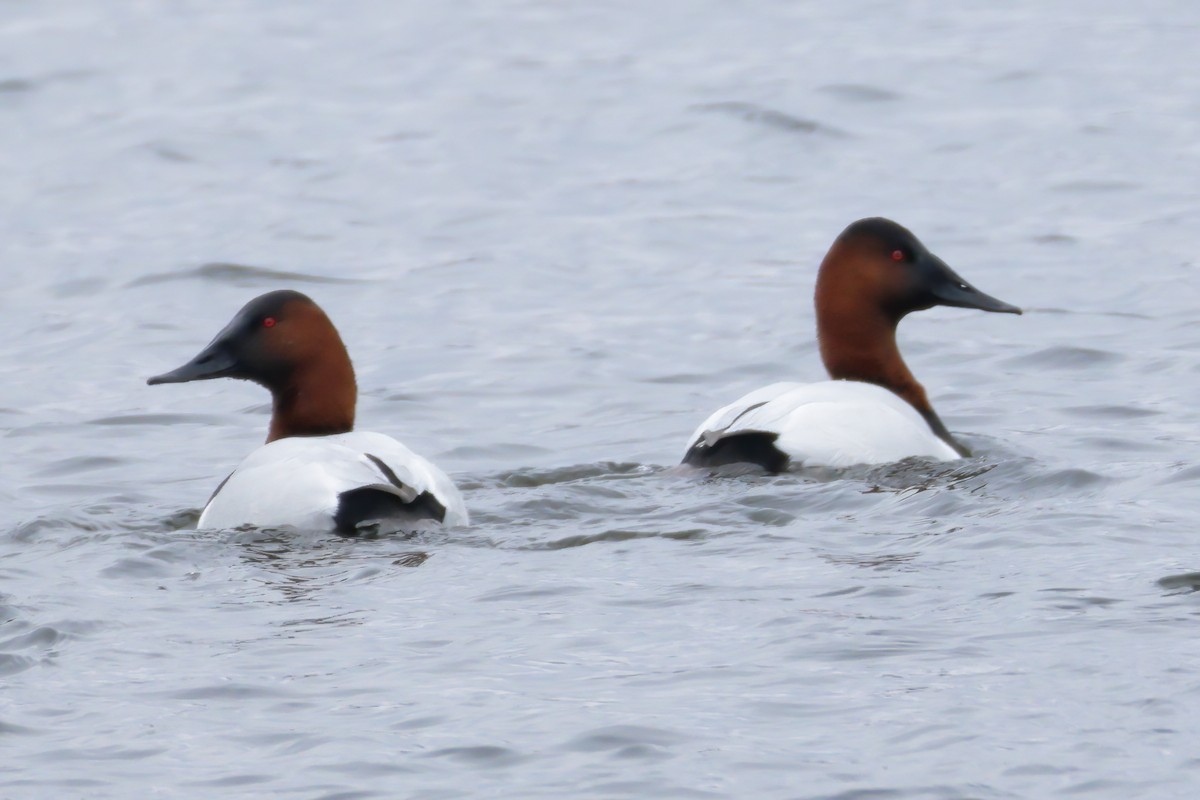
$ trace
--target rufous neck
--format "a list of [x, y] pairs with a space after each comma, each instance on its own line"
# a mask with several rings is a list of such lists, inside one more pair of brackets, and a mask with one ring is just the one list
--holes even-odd
[[273, 400], [273, 411], [267, 442], [294, 436], [321, 436], [350, 432], [354, 426], [357, 391], [353, 367], [344, 352], [339, 357], [330, 357], [295, 370], [283, 385], [272, 390]]
[[931, 411], [925, 390], [912, 374], [901, 356], [896, 339], [896, 321], [879, 312], [865, 314], [859, 311], [839, 316], [836, 308], [818, 308], [817, 316], [819, 345], [823, 362], [831, 378], [872, 383], [888, 389], [904, 399], [920, 412]]
[[923, 387], [915, 378], [901, 357], [896, 340], [897, 320], [891, 320], [881, 314], [874, 317], [856, 315], [851, 319], [841, 318], [818, 310], [818, 338], [823, 362], [831, 378], [838, 380], [853, 380], [875, 384], [891, 391], [914, 407], [926, 421], [933, 433], [945, 442], [961, 456], [969, 456], [971, 452], [954, 438], [934, 410]]

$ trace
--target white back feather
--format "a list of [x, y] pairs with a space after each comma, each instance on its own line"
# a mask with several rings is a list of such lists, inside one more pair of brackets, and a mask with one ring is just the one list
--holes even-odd
[[446, 508], [444, 525], [467, 525], [469, 518], [459, 490], [441, 470], [391, 437], [373, 432], [352, 432], [322, 437], [294, 437], [277, 440], [255, 450], [242, 461], [204, 509], [197, 526], [201, 529], [219, 529], [251, 525], [259, 528], [288, 526], [305, 529], [331, 529], [341, 492], [372, 486], [406, 498], [368, 454], [384, 462], [396, 477], [417, 494], [428, 491]]
[[958, 453], [934, 433], [925, 420], [911, 405], [887, 389], [866, 382], [837, 380], [814, 383], [777, 383], [754, 391], [716, 412], [694, 432], [688, 443], [688, 449], [703, 436], [714, 438], [742, 431], [758, 431], [778, 434], [775, 445], [797, 465], [822, 466], [838, 468], [861, 464], [890, 463], [914, 456], [951, 460], [959, 458]]

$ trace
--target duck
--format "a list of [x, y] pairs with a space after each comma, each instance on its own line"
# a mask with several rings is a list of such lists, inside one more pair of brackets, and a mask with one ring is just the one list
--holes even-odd
[[819, 351], [830, 380], [811, 383], [781, 382], [760, 388], [717, 410], [696, 429], [688, 441], [682, 464], [706, 468], [749, 463], [774, 474], [798, 467], [841, 468], [897, 462], [914, 456], [944, 462], [970, 456], [970, 450], [949, 432], [901, 356], [895, 335], [899, 322], [910, 313], [944, 305], [1020, 315], [1021, 309], [980, 291], [958, 275], [909, 230], [891, 219], [877, 217], [855, 220], [838, 235], [820, 265], [816, 279], [815, 302]]
[[177, 369], [147, 379], [150, 386], [224, 378], [247, 380], [265, 387], [272, 395], [272, 413], [265, 444], [250, 453], [219, 485], [206, 504], [196, 525], [199, 530], [242, 528], [292, 528], [352, 535], [380, 525], [407, 530], [467, 525], [470, 519], [459, 490], [444, 472], [391, 437], [380, 433], [354, 430], [357, 388], [353, 365], [339, 333], [325, 312], [309, 297], [295, 290], [276, 290], [249, 301], [200, 353]]

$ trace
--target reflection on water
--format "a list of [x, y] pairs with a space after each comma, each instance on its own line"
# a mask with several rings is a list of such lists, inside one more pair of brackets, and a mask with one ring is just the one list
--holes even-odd
[[396, 572], [396, 568], [413, 568], [423, 565], [432, 554], [412, 547], [431, 534], [372, 534], [349, 537], [332, 537], [327, 534], [290, 530], [248, 529], [227, 534], [226, 542], [252, 569], [260, 585], [275, 590], [288, 602], [319, 602], [321, 594], [330, 586], [361, 581], [389, 580]]

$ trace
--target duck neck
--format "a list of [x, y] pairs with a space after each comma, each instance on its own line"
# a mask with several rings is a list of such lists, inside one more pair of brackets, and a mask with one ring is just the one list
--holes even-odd
[[953, 437], [935, 412], [922, 385], [915, 378], [901, 356], [896, 339], [896, 330], [900, 319], [881, 312], [865, 313], [860, 308], [849, 313], [839, 313], [836, 305], [827, 303], [824, 311], [818, 303], [818, 339], [823, 362], [831, 379], [860, 381], [874, 384], [889, 390], [910, 404], [927, 422], [933, 432], [963, 457], [970, 452]]
[[282, 385], [272, 389], [273, 411], [267, 442], [294, 436], [322, 436], [350, 432], [354, 425], [357, 389], [353, 368], [348, 357], [343, 354], [341, 358], [331, 357], [295, 370]]

